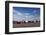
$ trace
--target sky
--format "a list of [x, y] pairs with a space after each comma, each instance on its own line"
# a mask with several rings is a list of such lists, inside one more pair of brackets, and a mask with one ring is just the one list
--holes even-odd
[[24, 21], [22, 20], [28, 21], [39, 20], [40, 20], [40, 8], [35, 8], [29, 7], [31, 8], [27, 7], [13, 7], [13, 20], [16, 21]]

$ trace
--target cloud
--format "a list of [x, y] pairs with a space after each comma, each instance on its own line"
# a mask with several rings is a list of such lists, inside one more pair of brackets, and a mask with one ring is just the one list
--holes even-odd
[[13, 14], [17, 15], [15, 14], [19, 15], [21, 15], [23, 14], [16, 10], [13, 10]]
[[[26, 16], [29, 15], [29, 13], [25, 13], [25, 14], [21, 13], [19, 11], [15, 10], [13, 11], [13, 21], [23, 21], [24, 19], [25, 21], [35, 21], [38, 20], [39, 21], [40, 20], [40, 16], [34, 16], [34, 15]], [[27, 14], [25, 15], [25, 14]]]
[[24, 15], [28, 16], [29, 15], [31, 14], [29, 13], [24, 13]]

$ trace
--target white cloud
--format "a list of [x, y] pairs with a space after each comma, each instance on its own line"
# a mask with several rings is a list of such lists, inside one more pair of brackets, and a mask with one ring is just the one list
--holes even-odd
[[31, 15], [28, 13], [23, 13], [26, 15]]
[[18, 12], [20, 11], [14, 10], [13, 11], [15, 15], [17, 14], [18, 15], [22, 15], [22, 13]]
[[[40, 16], [32, 16], [34, 15], [27, 16], [23, 14], [16, 10], [14, 10], [15, 15], [14, 13], [13, 18], [13, 20], [16, 21], [23, 21], [23, 20], [28, 21], [32, 21], [35, 20], [33, 21], [38, 20], [39, 21], [40, 20]], [[26, 14], [28, 14], [27, 12]]]

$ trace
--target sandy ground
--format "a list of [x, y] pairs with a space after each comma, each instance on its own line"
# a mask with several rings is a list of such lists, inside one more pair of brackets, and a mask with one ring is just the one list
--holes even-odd
[[13, 26], [13, 28], [17, 28], [24, 27], [40, 27], [40, 23], [19, 23], [21, 24], [14, 23]]

